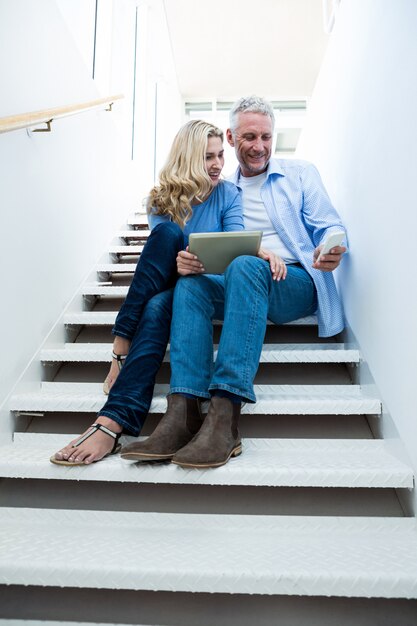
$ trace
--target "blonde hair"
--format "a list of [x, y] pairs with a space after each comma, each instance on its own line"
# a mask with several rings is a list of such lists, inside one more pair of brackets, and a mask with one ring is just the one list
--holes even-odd
[[223, 143], [223, 132], [217, 127], [201, 120], [192, 120], [182, 126], [175, 137], [166, 162], [160, 173], [159, 184], [151, 190], [147, 200], [147, 210], [156, 214], [169, 216], [171, 220], [183, 227], [192, 215], [191, 201], [203, 202], [212, 190], [212, 184], [205, 165], [205, 159], [209, 137], [219, 137]]

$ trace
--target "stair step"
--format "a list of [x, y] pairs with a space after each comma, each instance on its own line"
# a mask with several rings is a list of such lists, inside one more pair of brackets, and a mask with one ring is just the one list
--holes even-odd
[[[83, 285], [81, 292], [84, 295], [111, 296], [116, 297], [126, 297], [130, 286], [116, 286], [98, 283], [87, 283]], [[137, 246], [128, 246], [122, 247], [118, 246], [113, 248], [109, 251], [116, 253], [125, 255], [128, 254], [139, 254], [139, 250], [133, 251], [139, 247]], [[314, 317], [313, 315], [308, 317]]]
[[118, 273], [131, 273], [135, 272], [138, 263], [102, 263], [97, 265], [95, 269], [97, 272]]
[[[99, 622], [91, 621], [87, 622], [73, 621], [61, 621], [49, 620], [15, 619], [8, 619], [0, 619], [0, 626], [120, 626], [120, 623]], [[145, 625], [141, 625], [135, 623], [135, 626], [147, 626]]]
[[147, 227], [148, 225], [148, 217], [147, 213], [133, 213], [128, 217], [127, 221], [127, 225], [137, 227]]
[[[250, 414], [293, 415], [334, 415], [341, 414], [346, 415], [381, 414], [381, 399], [365, 394], [359, 385], [255, 385], [256, 403], [246, 404], [242, 407], [242, 413]], [[10, 410], [22, 412], [43, 412], [50, 411], [69, 412], [97, 412], [103, 407], [105, 396], [102, 391], [102, 383], [70, 383], [42, 382], [39, 391], [19, 393], [12, 396], [9, 406]], [[169, 390], [169, 385], [156, 385], [153, 399], [150, 410], [151, 413], [164, 413], [166, 409], [166, 395]]]
[[143, 245], [119, 245], [112, 244], [108, 247], [108, 251], [110, 254], [125, 255], [139, 255], [143, 250]]
[[127, 286], [117, 286], [109, 285], [106, 283], [85, 283], [82, 289], [82, 295], [86, 295], [118, 297], [126, 297], [129, 287]]
[[86, 325], [91, 326], [114, 325], [118, 311], [83, 311], [85, 312], [78, 312], [65, 314], [64, 319], [64, 325]]
[[0, 584], [88, 588], [192, 592], [284, 595], [413, 598], [417, 598], [417, 520], [412, 518], [257, 516], [239, 515], [143, 513], [12, 508], [4, 507], [0, 523]]
[[[12, 444], [0, 447], [0, 477], [5, 478], [18, 478], [123, 482], [164, 484], [192, 484], [242, 486], [370, 488], [413, 488], [413, 470], [391, 454], [386, 443], [380, 440], [260, 439], [248, 438], [243, 440], [243, 454], [222, 467], [212, 470], [183, 469], [170, 463], [156, 464], [127, 462], [116, 455], [90, 466], [72, 467], [57, 466], [48, 461], [52, 453], [68, 444], [76, 435], [67, 435], [16, 433]], [[124, 438], [122, 444], [135, 439]]]
[[[69, 313], [64, 316], [64, 323], [67, 325], [113, 325], [117, 315], [117, 311], [85, 311], [81, 312]], [[303, 325], [308, 326], [317, 325], [317, 320], [316, 316], [309, 316], [292, 321], [284, 325]], [[272, 325], [272, 322], [267, 324]]]
[[[359, 351], [346, 348], [345, 344], [339, 343], [332, 344], [328, 343], [321, 344], [264, 344], [259, 363], [358, 363], [360, 359]], [[43, 349], [40, 354], [40, 361], [45, 362], [111, 362], [112, 343], [67, 343], [63, 348]], [[169, 362], [169, 347], [164, 360]], [[214, 345], [216, 357], [218, 345]]]
[[116, 232], [115, 235], [117, 237], [128, 240], [146, 240], [149, 236], [151, 232], [149, 229], [139, 229], [137, 230], [131, 229], [127, 230], [121, 230]]

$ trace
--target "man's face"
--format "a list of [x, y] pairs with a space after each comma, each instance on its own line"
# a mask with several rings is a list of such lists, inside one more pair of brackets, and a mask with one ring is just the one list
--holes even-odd
[[227, 130], [227, 139], [229, 144], [235, 148], [235, 153], [240, 165], [242, 175], [248, 177], [255, 176], [262, 173], [266, 170], [271, 154], [273, 137], [272, 126], [272, 122], [269, 116], [259, 113], [247, 112], [238, 114], [236, 131], [232, 134], [230, 129]]

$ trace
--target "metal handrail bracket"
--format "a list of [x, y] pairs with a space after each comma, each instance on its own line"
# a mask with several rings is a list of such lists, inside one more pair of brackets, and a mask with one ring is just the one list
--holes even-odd
[[111, 96], [83, 103], [62, 106], [29, 113], [19, 114], [6, 117], [0, 118], [0, 133], [4, 133], [22, 129], [31, 129], [36, 126], [42, 125], [46, 125], [46, 128], [35, 128], [32, 132], [51, 132], [51, 123], [58, 119], [90, 111], [96, 109], [103, 109], [107, 111], [111, 111], [115, 101], [123, 98], [124, 96], [120, 94], [119, 95]]

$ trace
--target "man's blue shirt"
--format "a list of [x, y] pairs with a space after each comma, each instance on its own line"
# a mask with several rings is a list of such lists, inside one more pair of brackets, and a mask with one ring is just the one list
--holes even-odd
[[[305, 161], [297, 160], [271, 159], [267, 169], [267, 178], [261, 189], [261, 196], [266, 210], [274, 228], [284, 243], [313, 279], [317, 291], [318, 305], [317, 316], [320, 336], [332, 336], [344, 329], [344, 320], [343, 311], [332, 273], [318, 270], [312, 268], [314, 250], [331, 231], [345, 230], [339, 217], [330, 200], [315, 166]], [[240, 167], [230, 179], [242, 192], [239, 184]]]

